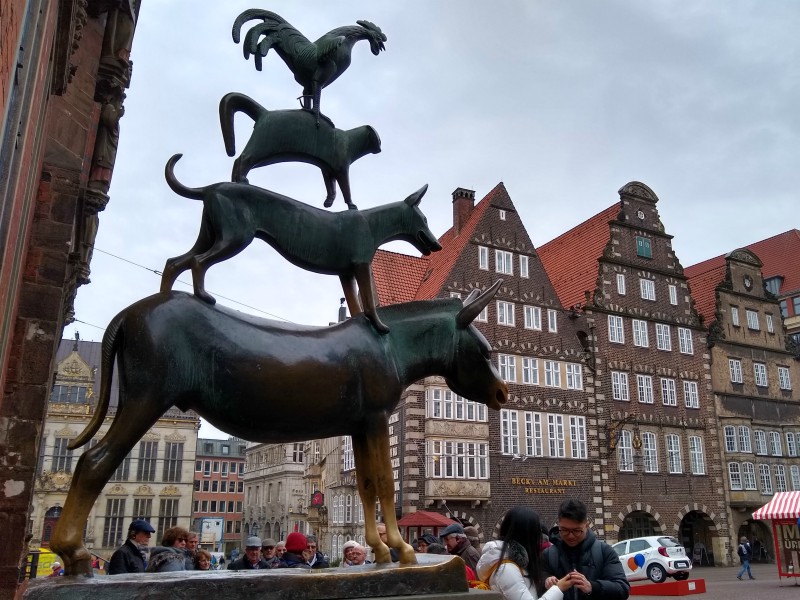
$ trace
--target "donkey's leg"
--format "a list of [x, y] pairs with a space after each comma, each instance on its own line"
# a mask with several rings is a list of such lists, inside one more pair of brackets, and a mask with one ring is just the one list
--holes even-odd
[[[156, 399], [138, 398], [128, 398], [127, 404], [121, 407], [107, 433], [95, 447], [85, 452], [78, 460], [68, 495], [51, 541], [51, 549], [63, 558], [66, 575], [79, 575], [92, 576], [92, 556], [83, 545], [82, 535], [89, 514], [93, 505], [112, 474], [136, 443], [158, 419], [163, 412]], [[140, 405], [127, 409], [134, 402]]]
[[358, 286], [364, 312], [375, 328], [381, 334], [385, 334], [389, 332], [389, 327], [381, 321], [377, 313], [377, 293], [372, 276], [371, 263], [357, 264], [354, 269], [354, 273]]
[[395, 512], [394, 493], [394, 483], [389, 452], [389, 442], [388, 423], [384, 415], [380, 415], [370, 420], [362, 433], [352, 438], [360, 494], [365, 507], [374, 506], [376, 497], [380, 500], [386, 528], [388, 546], [382, 543], [375, 527], [375, 519], [369, 519], [365, 513], [365, 537], [368, 544], [375, 550], [376, 562], [391, 562], [389, 547], [396, 549], [401, 563], [417, 563], [416, 557], [412, 547], [403, 541], [398, 529]]

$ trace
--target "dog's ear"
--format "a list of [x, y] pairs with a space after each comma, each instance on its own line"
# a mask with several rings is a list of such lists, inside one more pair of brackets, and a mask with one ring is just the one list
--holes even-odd
[[425, 184], [424, 186], [406, 198], [405, 201], [409, 206], [415, 206], [419, 204], [422, 198], [425, 194], [429, 185]]

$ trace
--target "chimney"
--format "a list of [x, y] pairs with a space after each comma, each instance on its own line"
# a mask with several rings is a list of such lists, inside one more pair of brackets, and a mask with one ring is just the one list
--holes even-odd
[[458, 235], [470, 216], [474, 208], [475, 191], [459, 187], [452, 193], [453, 201], [453, 227], [455, 235]]
[[340, 305], [338, 315], [338, 322], [343, 322], [347, 320], [347, 309], [345, 305], [345, 298], [340, 298]]

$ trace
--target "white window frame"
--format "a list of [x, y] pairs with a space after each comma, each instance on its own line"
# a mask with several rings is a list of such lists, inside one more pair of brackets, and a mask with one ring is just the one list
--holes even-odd
[[758, 311], [750, 309], [745, 309], [747, 325], [750, 330], [756, 331], [760, 330], [759, 315]]
[[608, 315], [608, 336], [609, 342], [624, 344], [625, 342], [624, 336], [623, 319], [621, 316], [615, 315]]
[[692, 330], [688, 328], [678, 327], [679, 352], [683, 354], [693, 355], [693, 345]]
[[759, 464], [758, 466], [760, 487], [762, 495], [770, 495], [774, 494], [774, 489], [771, 475], [770, 464]]
[[727, 452], [738, 452], [738, 441], [736, 427], [731, 425], [723, 427], [725, 450]]
[[632, 323], [633, 345], [639, 347], [649, 347], [649, 341], [647, 321], [639, 319], [632, 319]]
[[689, 436], [688, 440], [689, 444], [690, 462], [690, 467], [692, 475], [705, 475], [705, 464], [703, 444], [703, 440], [701, 436]]
[[482, 246], [478, 246], [478, 257], [479, 269], [484, 270], [489, 270], [488, 257], [488, 247]]
[[564, 428], [563, 415], [557, 414], [548, 414], [548, 430], [549, 456], [552, 458], [565, 458], [566, 454], [565, 449]]
[[793, 432], [786, 432], [785, 437], [787, 449], [787, 456], [792, 457], [797, 457], [797, 440]]
[[571, 458], [576, 459], [587, 459], [587, 443], [585, 417], [581, 416], [569, 416], [570, 426], [570, 438]]
[[495, 254], [496, 268], [496, 272], [502, 274], [513, 275], [513, 254], [509, 251], [498, 249], [496, 249]]
[[785, 466], [780, 464], [774, 465], [775, 485], [775, 492], [784, 492], [788, 491], [785, 469]]
[[500, 300], [496, 300], [497, 316], [497, 324], [511, 327], [515, 326], [515, 305], [511, 302]]
[[617, 293], [622, 296], [626, 295], [626, 279], [623, 273], [616, 274], [616, 279]]
[[498, 353], [498, 370], [501, 377], [505, 382], [516, 383], [516, 356], [507, 354]]
[[683, 384], [684, 400], [686, 408], [699, 409], [699, 391], [697, 382], [684, 379]]
[[743, 462], [741, 471], [744, 488], [746, 490], [757, 490], [757, 484], [755, 472], [755, 467], [753, 463], [749, 462]]
[[768, 333], [774, 333], [774, 322], [773, 315], [769, 314], [765, 314], [765, 317], [767, 328]]
[[637, 384], [637, 390], [639, 403], [648, 404], [653, 404], [654, 400], [653, 387], [653, 377], [649, 375], [636, 374]]
[[737, 359], [729, 359], [729, 364], [730, 378], [732, 383], [743, 383], [743, 374], [741, 360]]
[[779, 431], [769, 431], [769, 440], [770, 454], [773, 456], [783, 456], [782, 445], [782, 439]]
[[524, 357], [522, 359], [522, 368], [523, 378], [522, 383], [532, 385], [539, 385], [540, 381], [539, 374], [539, 362], [538, 358]]
[[575, 363], [566, 363], [566, 379], [567, 389], [574, 390], [583, 390], [582, 379], [582, 365]]
[[560, 363], [556, 361], [544, 360], [544, 372], [545, 374], [544, 385], [550, 387], [561, 388], [561, 380]]
[[629, 402], [629, 392], [628, 375], [626, 372], [616, 371], [611, 371], [612, 389], [612, 396], [614, 400]]
[[677, 406], [677, 395], [676, 380], [672, 378], [661, 378], [661, 388], [662, 402], [664, 406]]
[[538, 330], [542, 330], [541, 313], [541, 308], [536, 306], [525, 305], [523, 306], [524, 320], [524, 327], [527, 329]]
[[656, 333], [657, 350], [672, 351], [671, 342], [671, 333], [669, 324], [657, 323], [655, 323]]
[[737, 428], [739, 447], [741, 452], [746, 453], [752, 453], [752, 439], [750, 427], [742, 425]]
[[501, 453], [504, 455], [519, 455], [519, 432], [518, 411], [506, 409], [501, 409]]
[[488, 305], [483, 308], [479, 314], [475, 319], [475, 321], [480, 322], [488, 322]]
[[731, 306], [731, 320], [733, 325], [738, 327], [740, 324], [739, 313], [739, 309], [735, 306]]
[[754, 430], [754, 439], [755, 453], [756, 455], [765, 456], [768, 454], [767, 449], [767, 439], [766, 432], [762, 430]]
[[657, 444], [657, 439], [655, 433], [651, 432], [644, 432], [641, 437], [642, 441], [643, 463], [645, 473], [656, 473], [659, 471], [658, 467]]
[[519, 261], [519, 265], [520, 277], [525, 278], [529, 278], [529, 257], [524, 255], [519, 255], [518, 257]]
[[656, 301], [655, 287], [655, 283], [653, 280], [642, 278], [640, 278], [640, 295], [642, 299], [652, 301]]
[[671, 305], [678, 305], [678, 301], [677, 286], [673, 284], [669, 284], [668, 287], [669, 297], [669, 301]]
[[554, 309], [547, 309], [548, 331], [551, 332], [558, 332], [558, 311]]
[[526, 411], [524, 414], [525, 418], [525, 447], [527, 456], [543, 456], [543, 444], [542, 423], [541, 414]]
[[631, 432], [626, 430], [622, 430], [618, 432], [617, 449], [618, 469], [622, 472], [633, 472], [634, 468], [632, 439]]
[[788, 367], [778, 366], [778, 372], [779, 386], [781, 390], [791, 390], [790, 371]]
[[499, 219], [505, 221], [506, 219], [506, 211], [503, 209], [498, 209]]
[[793, 491], [800, 491], [800, 466], [796, 465], [790, 465], [790, 477], [792, 485]]
[[755, 385], [761, 387], [768, 387], [768, 381], [766, 364], [758, 362], [754, 362], [753, 364]]
[[728, 462], [728, 470], [730, 489], [734, 491], [743, 490], [743, 485], [740, 464], [736, 462]]
[[671, 474], [683, 474], [683, 468], [681, 452], [680, 437], [676, 434], [667, 434], [665, 437], [666, 450], [667, 454], [668, 472]]

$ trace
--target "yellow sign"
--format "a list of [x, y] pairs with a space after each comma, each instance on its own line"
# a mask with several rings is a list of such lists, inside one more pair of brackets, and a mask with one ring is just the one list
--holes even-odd
[[568, 479], [546, 478], [511, 477], [509, 482], [513, 485], [522, 487], [523, 493], [532, 494], [558, 495], [567, 493], [568, 488], [576, 487], [577, 483], [576, 480]]

